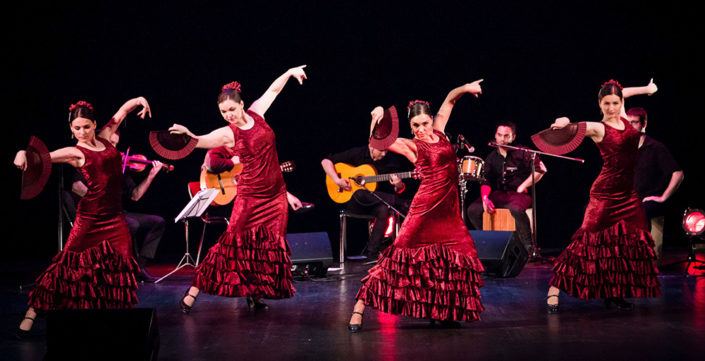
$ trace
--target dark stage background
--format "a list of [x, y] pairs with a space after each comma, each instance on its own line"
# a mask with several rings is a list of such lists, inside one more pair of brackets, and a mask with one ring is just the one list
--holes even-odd
[[[44, 6], [26, 2], [6, 12], [5, 93], [5, 157], [7, 186], [2, 257], [11, 259], [57, 252], [58, 166], [42, 195], [28, 201], [19, 201], [20, 174], [11, 164], [15, 151], [26, 146], [29, 135], [39, 136], [52, 149], [73, 144], [67, 124], [67, 106], [80, 99], [94, 103], [101, 127], [125, 100], [142, 95], [151, 103], [153, 118], [142, 121], [133, 114], [127, 118], [120, 149], [157, 157], [147, 143], [147, 132], [181, 122], [200, 135], [225, 124], [216, 108], [216, 97], [222, 84], [238, 79], [243, 85], [245, 101], [251, 104], [285, 69], [307, 63], [308, 80], [301, 87], [292, 79], [265, 116], [276, 133], [280, 161], [294, 160], [298, 170], [285, 176], [289, 190], [303, 200], [317, 204], [315, 211], [290, 217], [290, 232], [327, 231], [333, 240], [337, 239], [337, 206], [326, 196], [320, 161], [326, 154], [366, 143], [370, 110], [376, 105], [396, 105], [401, 111], [411, 99], [428, 99], [435, 110], [451, 88], [484, 77], [483, 94], [479, 99], [464, 97], [455, 108], [446, 131], [454, 135], [461, 133], [477, 147], [476, 155], [486, 157], [496, 121], [507, 118], [519, 124], [519, 142], [530, 146], [529, 135], [547, 127], [557, 116], [569, 116], [573, 121], [600, 120], [596, 97], [600, 84], [613, 77], [625, 85], [645, 85], [652, 76], [661, 90], [654, 96], [629, 99], [626, 106], [645, 106], [651, 118], [647, 132], [668, 145], [686, 173], [685, 181], [671, 203], [666, 226], [667, 244], [683, 243], [679, 219], [685, 206], [705, 207], [703, 192], [702, 110], [705, 58], [702, 43], [705, 27], [692, 2], [677, 1], [648, 5], [642, 1], [592, 2], [397, 2], [381, 5], [374, 2], [292, 2], [278, 6], [237, 1], [211, 6], [179, 1], [139, 4], [104, 5], [99, 2], [71, 2]], [[546, 248], [563, 248], [580, 224], [589, 189], [601, 166], [599, 152], [588, 140], [570, 155], [586, 159], [585, 164], [543, 157], [550, 172], [538, 186], [539, 246]], [[186, 183], [197, 180], [204, 150], [197, 150], [189, 158], [173, 162], [176, 171], [158, 176], [149, 192], [135, 209], [172, 219], [188, 201]], [[172, 255], [183, 251], [183, 227], [171, 224], [159, 253]], [[405, 117], [401, 117], [401, 136], [411, 136]], [[468, 200], [473, 201], [479, 190], [472, 184]]]

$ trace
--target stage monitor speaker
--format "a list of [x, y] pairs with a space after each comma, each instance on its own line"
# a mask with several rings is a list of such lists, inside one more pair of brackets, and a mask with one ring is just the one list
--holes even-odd
[[325, 276], [328, 268], [333, 262], [333, 257], [329, 238], [327, 232], [312, 232], [308, 233], [291, 233], [287, 234], [287, 241], [291, 250], [291, 259], [293, 264], [300, 270], [304, 272], [321, 276]]
[[101, 309], [79, 310], [59, 310], [47, 312], [47, 332], [46, 336], [47, 352], [44, 360], [143, 360], [148, 361], [157, 359], [160, 341], [156, 315], [156, 310], [151, 308], [137, 308], [133, 309]]
[[515, 231], [469, 231], [474, 241], [480, 260], [483, 265], [488, 276], [501, 277], [515, 277], [520, 273], [528, 260], [528, 253], [524, 246], [518, 239]]

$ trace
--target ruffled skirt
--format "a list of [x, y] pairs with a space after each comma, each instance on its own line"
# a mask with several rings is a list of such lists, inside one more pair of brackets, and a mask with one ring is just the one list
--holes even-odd
[[208, 294], [230, 297], [248, 296], [275, 299], [289, 298], [293, 296], [295, 291], [292, 282], [290, 251], [284, 238], [263, 225], [236, 233], [230, 230], [226, 231], [209, 251], [202, 263], [196, 268], [196, 275], [191, 285]]
[[621, 221], [599, 232], [589, 232], [581, 228], [573, 235], [571, 243], [556, 260], [553, 269], [554, 274], [549, 284], [558, 288], [572, 296], [583, 299], [619, 297], [623, 298], [636, 297], [657, 297], [661, 295], [659, 282], [657, 276], [656, 257], [652, 248], [653, 240], [648, 232]]
[[474, 321], [480, 319], [480, 314], [484, 309], [478, 287], [484, 286], [479, 274], [484, 270], [479, 260], [469, 256], [443, 244], [435, 244], [416, 248], [404, 248], [393, 245], [387, 248], [377, 264], [362, 281], [363, 285], [356, 297], [367, 305], [383, 312], [397, 315], [444, 320]]
[[134, 258], [115, 252], [108, 241], [103, 241], [82, 251], [73, 251], [66, 249], [55, 256], [50, 266], [36, 280], [37, 286], [29, 293], [29, 306], [34, 308], [38, 312], [61, 309], [91, 309], [114, 308], [129, 308], [134, 306], [138, 301], [136, 294], [137, 284], [134, 274], [139, 268]]

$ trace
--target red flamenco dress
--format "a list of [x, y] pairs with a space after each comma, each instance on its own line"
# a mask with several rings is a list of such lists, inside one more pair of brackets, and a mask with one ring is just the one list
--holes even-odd
[[290, 250], [285, 238], [288, 218], [288, 205], [285, 186], [276, 151], [274, 132], [260, 115], [248, 110], [247, 114], [253, 119], [254, 125], [249, 129], [242, 129], [230, 124], [236, 144], [232, 151], [238, 155], [243, 167], [238, 183], [238, 194], [235, 198], [228, 228], [219, 238], [197, 269], [191, 285], [209, 294], [230, 297], [250, 296], [257, 298], [279, 299], [292, 297], [295, 291], [292, 282]]
[[483, 270], [472, 239], [460, 216], [458, 188], [458, 173], [456, 156], [450, 144], [442, 133], [434, 130], [439, 139], [435, 144], [413, 139], [419, 152], [416, 164], [422, 180], [398, 235], [393, 244], [386, 249], [376, 265], [362, 281], [363, 285], [356, 297], [367, 305], [386, 313], [439, 320], [457, 320], [472, 321], [480, 319], [479, 315], [484, 309], [480, 299], [479, 287], [484, 286], [480, 274]]
[[597, 144], [603, 159], [603, 166], [590, 191], [590, 198], [582, 225], [572, 237], [572, 241], [556, 260], [553, 269], [554, 274], [549, 284], [558, 288], [572, 296], [583, 299], [603, 298], [656, 297], [661, 295], [652, 241], [642, 204], [633, 188], [634, 171], [637, 159], [639, 133], [622, 117], [623, 131], [604, 124], [605, 135], [602, 141]]
[[80, 146], [76, 147], [85, 155], [85, 164], [78, 169], [86, 180], [88, 191], [78, 204], [76, 219], [63, 250], [53, 258], [52, 263], [38, 278], [36, 287], [29, 293], [29, 306], [39, 312], [60, 309], [81, 309], [130, 308], [138, 302], [136, 294], [137, 284], [134, 274], [139, 268], [132, 254], [132, 243], [128, 227], [122, 211], [121, 200], [122, 156], [107, 140], [96, 138], [106, 149], [102, 151], [95, 151]]

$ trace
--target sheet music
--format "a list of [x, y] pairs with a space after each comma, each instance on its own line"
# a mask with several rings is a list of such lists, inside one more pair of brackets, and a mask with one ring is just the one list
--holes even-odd
[[185, 218], [200, 217], [206, 209], [211, 203], [218, 193], [218, 189], [211, 188], [201, 190], [196, 194], [192, 198], [186, 206], [179, 214], [175, 219], [175, 223]]

